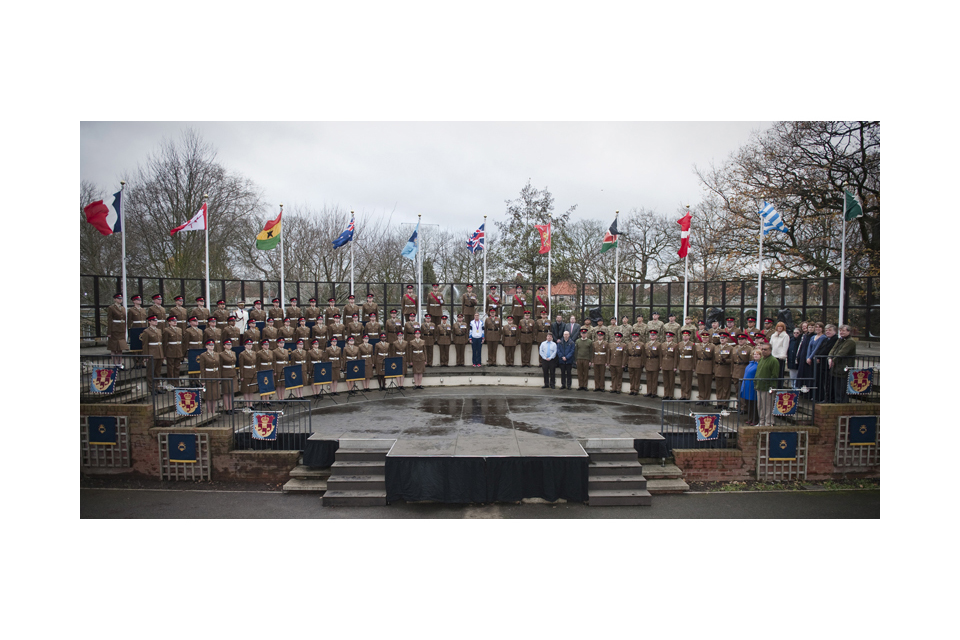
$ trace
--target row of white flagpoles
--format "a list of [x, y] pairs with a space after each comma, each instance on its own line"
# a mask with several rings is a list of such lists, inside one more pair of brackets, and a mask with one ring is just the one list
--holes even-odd
[[[770, 230], [787, 231], [775, 209], [765, 202], [760, 211], [760, 232], [756, 315], [759, 323], [762, 309], [763, 239]], [[210, 297], [209, 258], [209, 226], [207, 220], [207, 194], [203, 194], [203, 205], [190, 221], [172, 230], [171, 235], [183, 230], [203, 230], [205, 234], [205, 272], [206, 296]], [[688, 284], [687, 253], [689, 242], [691, 214], [688, 207], [686, 215], [678, 222], [681, 226], [681, 249], [677, 252], [684, 260], [684, 292], [683, 315], [685, 321], [688, 314]], [[418, 214], [417, 226], [401, 255], [415, 260], [419, 293], [423, 291], [423, 258], [419, 249], [420, 243], [419, 230], [422, 214]], [[122, 205], [125, 180], [121, 182], [116, 214], [120, 228], [122, 249], [122, 292], [124, 307], [127, 303], [125, 233], [126, 227], [122, 213]], [[483, 287], [479, 297], [483, 300], [482, 315], [487, 312], [487, 269], [486, 258], [488, 247], [485, 226], [488, 217], [484, 214], [484, 222], [471, 239], [477, 239], [477, 234], [483, 231], [478, 241], [480, 246], [470, 251], [483, 250]], [[617, 210], [615, 219], [608, 232], [613, 239], [615, 251], [614, 296], [614, 315], [619, 319], [619, 236], [617, 224], [619, 212]], [[843, 324], [845, 273], [845, 250], [848, 198], [844, 189], [843, 225], [841, 254], [839, 320]], [[547, 289], [548, 317], [552, 317], [552, 223], [548, 223], [546, 236], [541, 235], [541, 245], [547, 247], [548, 261], [548, 278]], [[354, 213], [352, 210], [350, 226], [338, 239], [348, 238], [338, 246], [351, 242], [350, 269], [350, 294], [354, 294], [354, 257], [353, 236], [355, 229]], [[279, 296], [282, 304], [284, 288], [284, 267], [283, 232], [281, 227], [280, 237], [281, 271]], [[418, 308], [417, 317], [421, 319], [421, 295], [417, 294]], [[862, 207], [854, 200], [855, 207], [862, 213]], [[88, 206], [85, 210], [101, 202], [97, 201]]]

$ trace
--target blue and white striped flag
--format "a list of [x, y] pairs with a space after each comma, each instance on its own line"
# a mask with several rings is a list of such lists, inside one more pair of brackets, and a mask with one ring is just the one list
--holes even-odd
[[767, 235], [772, 230], [778, 230], [785, 233], [788, 231], [779, 214], [772, 205], [764, 201], [763, 206], [759, 212], [762, 219], [762, 225], [763, 235]]

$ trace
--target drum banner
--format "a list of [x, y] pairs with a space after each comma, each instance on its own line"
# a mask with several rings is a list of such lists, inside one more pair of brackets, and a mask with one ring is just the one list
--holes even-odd
[[769, 438], [769, 460], [774, 461], [794, 461], [797, 459], [798, 435], [796, 432], [770, 432], [768, 436]]
[[90, 392], [96, 394], [111, 394], [115, 392], [115, 385], [118, 374], [119, 366], [97, 366], [92, 369], [90, 388]]
[[868, 446], [877, 444], [877, 416], [851, 416], [848, 420], [848, 443], [852, 446]]
[[197, 455], [196, 438], [195, 434], [168, 434], [168, 454], [171, 462], [180, 463], [197, 463]]
[[176, 409], [176, 414], [186, 416], [195, 416], [201, 414], [201, 394], [199, 388], [178, 388], [173, 390], [174, 396], [174, 402]]
[[88, 440], [90, 445], [101, 445], [114, 446], [118, 444], [117, 439], [117, 417], [95, 416], [88, 416]]
[[848, 376], [847, 393], [855, 395], [871, 393], [872, 385], [872, 369], [848, 369]]
[[258, 391], [261, 396], [268, 396], [276, 392], [275, 391], [274, 372], [272, 368], [267, 370], [257, 372]]
[[785, 416], [796, 415], [798, 403], [798, 394], [796, 391], [784, 390], [778, 390], [775, 394], [775, 399], [773, 415]]
[[252, 415], [252, 435], [254, 439], [268, 441], [276, 441], [278, 430], [281, 412], [254, 412]]
[[694, 414], [697, 436], [697, 441], [704, 441], [717, 440], [720, 429], [720, 414]]
[[286, 382], [286, 389], [291, 390], [303, 387], [303, 368], [302, 364], [297, 364], [295, 365], [290, 365], [284, 368], [284, 379]]

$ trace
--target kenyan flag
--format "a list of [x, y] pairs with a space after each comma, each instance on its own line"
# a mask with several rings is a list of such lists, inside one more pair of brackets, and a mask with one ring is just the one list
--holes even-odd
[[263, 230], [256, 236], [256, 248], [262, 250], [269, 250], [274, 248], [280, 241], [281, 235], [281, 222], [282, 210], [278, 217], [271, 221], [266, 222]]
[[617, 217], [615, 219], [604, 236], [600, 253], [603, 253], [612, 248], [617, 246], [619, 232], [617, 228]]

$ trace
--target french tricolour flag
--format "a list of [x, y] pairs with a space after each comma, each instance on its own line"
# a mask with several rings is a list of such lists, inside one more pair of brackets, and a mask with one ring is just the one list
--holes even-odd
[[90, 203], [84, 209], [86, 220], [95, 227], [103, 235], [107, 236], [121, 231], [121, 213], [122, 209], [121, 202], [121, 198], [122, 192], [117, 192], [110, 197]]

